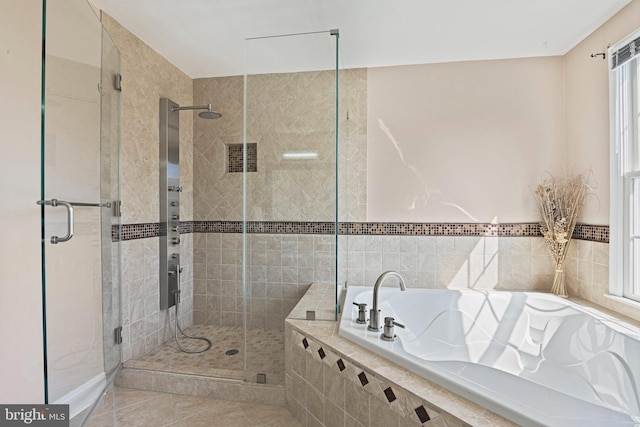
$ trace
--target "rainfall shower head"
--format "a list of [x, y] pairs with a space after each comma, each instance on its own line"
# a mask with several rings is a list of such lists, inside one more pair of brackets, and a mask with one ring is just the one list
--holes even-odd
[[221, 113], [216, 112], [212, 110], [211, 104], [201, 106], [192, 106], [176, 107], [172, 107], [171, 110], [173, 112], [181, 110], [201, 110], [207, 110], [200, 113], [199, 112], [199, 116], [204, 119], [216, 119], [221, 117]]
[[204, 119], [216, 119], [221, 117], [221, 113], [216, 112], [214, 111], [208, 110], [199, 113], [199, 117], [203, 118]]

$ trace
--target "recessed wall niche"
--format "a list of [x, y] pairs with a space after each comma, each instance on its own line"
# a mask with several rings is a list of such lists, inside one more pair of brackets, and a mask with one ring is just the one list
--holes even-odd
[[[227, 173], [243, 173], [243, 144], [226, 144], [227, 164]], [[247, 172], [257, 172], [257, 143], [253, 142], [254, 143], [247, 143]]]

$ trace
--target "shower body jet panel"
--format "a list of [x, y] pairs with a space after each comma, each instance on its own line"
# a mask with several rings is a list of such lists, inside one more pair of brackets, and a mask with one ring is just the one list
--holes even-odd
[[179, 148], [179, 121], [178, 104], [166, 98], [160, 98], [159, 163], [160, 167], [159, 180], [160, 230], [160, 265], [159, 269], [160, 295], [160, 309], [164, 310], [175, 305], [175, 293], [178, 289], [180, 262], [180, 236], [179, 232], [180, 212], [180, 194], [182, 190], [180, 183]]

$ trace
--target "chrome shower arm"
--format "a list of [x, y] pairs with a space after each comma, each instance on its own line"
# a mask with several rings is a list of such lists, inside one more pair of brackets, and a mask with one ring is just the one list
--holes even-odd
[[203, 109], [206, 110], [211, 111], [213, 105], [209, 104], [208, 105], [198, 106], [184, 106], [172, 107], [171, 110], [172, 112], [176, 111], [185, 110], [199, 110]]

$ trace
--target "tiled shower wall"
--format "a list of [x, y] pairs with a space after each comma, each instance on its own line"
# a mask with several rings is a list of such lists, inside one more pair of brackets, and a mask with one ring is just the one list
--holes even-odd
[[[332, 283], [335, 276], [335, 237], [325, 235], [266, 234], [252, 234], [247, 236], [247, 255], [248, 259], [247, 276], [247, 295], [248, 327], [283, 331], [285, 318], [304, 294], [311, 283]], [[242, 235], [237, 233], [195, 233], [194, 238], [194, 323], [218, 326], [243, 326], [242, 280]]]
[[[248, 80], [247, 141], [257, 145], [257, 172], [248, 174], [247, 216], [250, 221], [274, 221], [331, 222], [335, 220], [335, 74], [331, 71], [273, 74], [250, 76]], [[331, 283], [335, 278], [335, 238], [329, 235], [281, 234], [255, 234], [248, 237], [248, 326], [282, 330], [286, 316], [311, 283]], [[243, 76], [194, 80], [194, 104], [210, 104], [223, 115], [216, 121], [195, 121], [194, 126], [194, 219], [205, 221], [237, 221], [242, 219], [242, 173], [228, 173], [227, 146], [243, 143]], [[215, 325], [240, 325], [242, 321], [241, 235], [220, 233], [196, 234], [194, 256], [195, 283], [194, 306], [194, 322]], [[340, 71], [341, 111], [339, 120], [340, 144], [340, 219], [363, 222], [366, 214], [366, 69]], [[318, 159], [297, 161], [282, 159], [283, 152], [315, 151]]]
[[[102, 13], [102, 23], [121, 53], [122, 95], [122, 167], [121, 178], [122, 224], [157, 224], [159, 220], [159, 153], [158, 149], [159, 127], [159, 101], [161, 97], [167, 97], [182, 105], [193, 105], [193, 80], [174, 66], [109, 16]], [[139, 357], [170, 337], [169, 323], [173, 316], [173, 310], [159, 311], [159, 241], [157, 234], [153, 237], [122, 241], [123, 262], [122, 293], [123, 337], [123, 360]], [[180, 115], [180, 177], [184, 190], [180, 203], [181, 217], [186, 220], [193, 218], [193, 166], [193, 113], [187, 112]], [[182, 307], [182, 319], [184, 326], [192, 323], [192, 234], [181, 236], [181, 253], [184, 266], [182, 286], [185, 292]]]
[[[259, 75], [248, 77], [247, 142], [255, 142], [257, 146], [257, 172], [247, 174], [247, 218], [252, 221], [333, 221], [335, 217], [335, 76], [333, 71]], [[222, 117], [214, 121], [195, 121], [194, 128], [194, 219], [214, 221], [242, 220], [242, 173], [227, 173], [227, 145], [241, 144], [243, 140], [243, 76], [194, 79], [194, 103], [199, 104], [212, 103], [214, 108], [222, 113]], [[365, 221], [366, 212], [366, 69], [354, 69], [340, 73], [340, 174], [340, 219], [347, 221]], [[315, 160], [287, 160], [282, 157], [283, 152], [313, 151], [319, 155]]]

